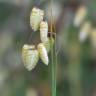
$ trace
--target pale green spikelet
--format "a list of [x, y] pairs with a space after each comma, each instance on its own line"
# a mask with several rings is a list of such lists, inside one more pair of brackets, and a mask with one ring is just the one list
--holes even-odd
[[48, 36], [48, 23], [45, 21], [41, 21], [40, 26], [40, 38], [43, 44], [45, 42], [48, 40], [47, 34]]
[[39, 55], [42, 61], [45, 65], [48, 65], [49, 61], [49, 60], [48, 56], [47, 51], [43, 43], [39, 43], [38, 45], [38, 49]]
[[30, 25], [33, 30], [36, 31], [38, 30], [40, 23], [43, 19], [44, 13], [44, 11], [38, 8], [36, 8], [34, 7], [31, 12], [30, 17]]
[[36, 66], [39, 59], [39, 54], [37, 50], [33, 48], [36, 48], [33, 46], [27, 46], [27, 50], [23, 49], [25, 48], [23, 46], [22, 52], [22, 56], [25, 68], [29, 71], [30, 71], [36, 67], [34, 66]]

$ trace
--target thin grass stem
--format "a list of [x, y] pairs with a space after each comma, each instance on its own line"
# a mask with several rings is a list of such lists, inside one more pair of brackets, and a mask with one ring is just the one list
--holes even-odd
[[[54, 27], [54, 29], [55, 29], [55, 24], [53, 19], [53, 14], [52, 14], [52, 0], [50, 0], [50, 5], [51, 5], [50, 11], [51, 10], [51, 18], [50, 19], [52, 19], [50, 20], [50, 25], [51, 27], [50, 27], [51, 28], [51, 63], [52, 63], [52, 66], [51, 66], [51, 76], [52, 76], [52, 96], [56, 96], [56, 70], [57, 69], [56, 66], [57, 66], [57, 54], [56, 54], [56, 33], [55, 33], [55, 47], [53, 48], [53, 45], [52, 45], [52, 39], [53, 39], [53, 27]], [[54, 26], [53, 26], [54, 25]], [[54, 30], [55, 31], [55, 30]]]

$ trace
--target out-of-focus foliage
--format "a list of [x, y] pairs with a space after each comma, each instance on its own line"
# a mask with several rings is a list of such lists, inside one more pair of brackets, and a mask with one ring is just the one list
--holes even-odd
[[[39, 7], [40, 8], [46, 12], [45, 16], [46, 18], [49, 22], [49, 28], [50, 26], [50, 0], [0, 0], [0, 96], [51, 96], [50, 83], [51, 78], [50, 67], [50, 61], [48, 67], [43, 64], [39, 59], [39, 61], [35, 69], [30, 72], [29, 72], [24, 68], [21, 56], [22, 46], [27, 43], [28, 44], [36, 44], [36, 45], [40, 42], [40, 38], [39, 37], [40, 33], [38, 31], [36, 32], [33, 31], [30, 26], [30, 15], [31, 9], [35, 6]], [[88, 11], [88, 16], [85, 18], [88, 20], [92, 23], [92, 27], [96, 29], [96, 0], [53, 0], [52, 9], [53, 7], [53, 13], [56, 25], [57, 39], [57, 49], [56, 49], [58, 53], [57, 82], [57, 96], [96, 96], [96, 48], [91, 45], [90, 36], [84, 43], [80, 42], [78, 37], [80, 29], [73, 26], [73, 22], [76, 10], [77, 10], [80, 5], [85, 5]], [[50, 54], [49, 52], [49, 56], [50, 58]]]

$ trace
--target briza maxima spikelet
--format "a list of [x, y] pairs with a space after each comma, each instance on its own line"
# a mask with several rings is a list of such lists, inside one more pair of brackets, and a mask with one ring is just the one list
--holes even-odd
[[85, 18], [87, 14], [87, 8], [84, 6], [80, 6], [75, 15], [74, 22], [74, 26], [79, 27]]
[[30, 71], [36, 67], [34, 66], [36, 66], [39, 59], [39, 54], [37, 50], [36, 50], [34, 45], [30, 46], [32, 45], [24, 45], [23, 49], [22, 50], [22, 56], [25, 68], [29, 71]]
[[36, 31], [38, 30], [40, 23], [43, 19], [44, 13], [44, 11], [38, 8], [34, 7], [31, 12], [30, 17], [30, 25], [33, 30]]
[[38, 49], [39, 55], [42, 61], [45, 65], [48, 65], [49, 61], [47, 51], [43, 43], [39, 43], [38, 45]]
[[45, 21], [41, 21], [40, 26], [40, 37], [42, 42], [45, 42], [49, 39], [47, 38], [48, 32], [48, 23]]
[[25, 67], [26, 67], [28, 71], [30, 71], [36, 67], [34, 66], [36, 66], [39, 59], [38, 51], [36, 50], [28, 50], [28, 52], [26, 56], [26, 62]]
[[[53, 37], [51, 42], [51, 38], [49, 36], [47, 41], [43, 43], [47, 51], [48, 54], [51, 49], [51, 46], [52, 48], [54, 44], [54, 40]], [[51, 45], [52, 43], [52, 47]]]
[[80, 30], [79, 37], [80, 42], [84, 42], [88, 37], [90, 35], [91, 29], [91, 24], [88, 20], [87, 22], [85, 22], [82, 26]]
[[92, 37], [90, 37], [92, 46], [96, 48], [96, 28], [94, 29], [93, 29], [90, 36]]

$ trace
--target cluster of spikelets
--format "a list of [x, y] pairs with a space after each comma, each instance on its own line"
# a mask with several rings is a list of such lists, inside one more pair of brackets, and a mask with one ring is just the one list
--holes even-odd
[[25, 44], [22, 49], [22, 56], [25, 68], [29, 71], [30, 71], [36, 67], [34, 66], [36, 66], [39, 59], [39, 56], [40, 58], [45, 65], [48, 65], [49, 61], [48, 54], [51, 48], [51, 44], [52, 43], [53, 46], [54, 40], [53, 38], [52, 41], [51, 43], [51, 41], [51, 39], [47, 36], [48, 34], [48, 25], [47, 21], [44, 21], [44, 11], [38, 8], [33, 8], [30, 16], [30, 22], [31, 28], [35, 31], [39, 30], [40, 31], [40, 35], [41, 43], [39, 43], [36, 47], [35, 45], [31, 45]]
[[84, 6], [80, 6], [75, 15], [74, 22], [74, 26], [76, 27], [80, 27], [79, 38], [80, 42], [82, 42], [86, 41], [87, 38], [90, 38], [91, 44], [92, 42], [93, 47], [96, 47], [96, 28], [93, 28], [91, 22], [88, 20], [86, 18], [88, 14], [88, 11], [86, 7]]

